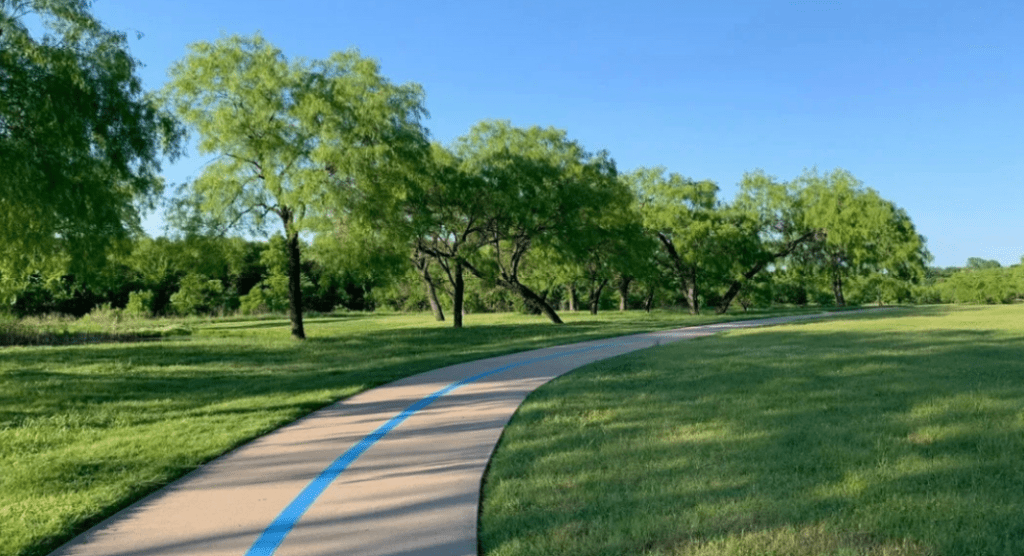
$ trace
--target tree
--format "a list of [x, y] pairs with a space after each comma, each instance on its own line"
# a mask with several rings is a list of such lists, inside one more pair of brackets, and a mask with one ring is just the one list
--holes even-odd
[[809, 244], [804, 259], [816, 267], [829, 281], [836, 305], [841, 306], [846, 304], [843, 288], [844, 281], [850, 278], [879, 274], [887, 280], [906, 284], [916, 282], [924, 276], [926, 265], [931, 257], [925, 246], [925, 239], [917, 233], [907, 213], [889, 201], [882, 199], [875, 190], [867, 188], [848, 171], [838, 169], [823, 175], [814, 170], [807, 171], [796, 180], [802, 187], [804, 227], [821, 231], [818, 241]]
[[433, 144], [431, 152], [431, 159], [414, 194], [410, 196], [406, 212], [413, 227], [413, 261], [423, 280], [432, 309], [439, 320], [443, 319], [429, 271], [431, 259], [438, 265], [447, 281], [453, 304], [453, 327], [462, 328], [465, 291], [465, 272], [470, 260], [477, 255], [484, 242], [483, 227], [488, 221], [488, 209], [493, 205], [488, 201], [489, 191], [481, 178], [464, 167], [463, 162], [449, 150], [438, 144]]
[[[139, 211], [161, 193], [160, 157], [176, 157], [182, 144], [180, 126], [144, 93], [136, 72], [140, 63], [129, 54], [125, 34], [105, 29], [88, 11], [88, 0], [1, 0], [0, 9], [0, 213], [6, 216], [0, 220], [0, 296], [34, 273], [54, 275], [71, 272], [81, 276], [102, 265], [112, 246], [125, 246], [133, 230], [138, 229]], [[44, 31], [42, 38], [33, 36], [25, 17], [38, 17]]]
[[[431, 276], [430, 270], [432, 261], [429, 255], [415, 247], [410, 257], [414, 267], [422, 280], [427, 298], [436, 321], [441, 322], [445, 320], [444, 313], [437, 296], [437, 288], [435, 284], [435, 278]], [[456, 323], [455, 327], [461, 327], [461, 318]]]
[[966, 268], [975, 270], [986, 269], [1001, 268], [1001, 264], [995, 260], [988, 260], [977, 257], [968, 257]]
[[170, 297], [170, 304], [175, 313], [179, 315], [209, 314], [222, 307], [224, 289], [221, 282], [196, 273], [188, 273], [180, 282], [178, 291]]
[[721, 223], [716, 196], [719, 187], [711, 181], [695, 181], [674, 172], [665, 177], [666, 169], [662, 167], [638, 169], [624, 177], [637, 197], [644, 227], [662, 246], [664, 256], [659, 260], [672, 274], [691, 314], [699, 314], [703, 288], [720, 266], [718, 229]]
[[338, 294], [345, 297], [341, 302], [347, 307], [356, 310], [370, 309], [372, 305], [370, 297], [378, 289], [386, 288], [405, 276], [409, 269], [408, 235], [402, 233], [396, 234], [393, 230], [351, 217], [344, 217], [325, 222], [329, 227], [319, 228], [309, 251], [310, 257], [321, 270], [320, 282], [337, 284], [339, 288]]
[[531, 247], [570, 242], [574, 236], [589, 233], [597, 216], [611, 201], [617, 187], [615, 165], [606, 152], [588, 153], [576, 142], [568, 139], [564, 131], [551, 128], [516, 128], [506, 121], [485, 121], [478, 124], [456, 142], [454, 153], [463, 160], [462, 166], [468, 174], [478, 176], [483, 186], [477, 201], [485, 207], [486, 217], [481, 233], [488, 260], [486, 264], [467, 264], [467, 269], [475, 275], [509, 290], [522, 298], [528, 307], [544, 314], [555, 324], [562, 322], [551, 305], [522, 281], [523, 262]]
[[587, 226], [559, 243], [556, 251], [566, 267], [574, 270], [569, 281], [575, 290], [576, 284], [587, 284], [590, 313], [594, 315], [598, 313], [602, 293], [607, 286], [614, 284], [620, 299], [620, 310], [626, 310], [629, 286], [636, 277], [644, 274], [646, 269], [642, 268], [648, 261], [650, 238], [644, 232], [640, 216], [637, 211], [631, 191], [620, 180], [615, 180], [602, 209], [591, 217]]
[[785, 259], [800, 246], [813, 240], [821, 234], [820, 230], [807, 226], [802, 214], [802, 205], [798, 190], [792, 184], [781, 183], [761, 170], [744, 173], [737, 199], [727, 208], [725, 221], [732, 227], [733, 238], [729, 245], [731, 252], [727, 258], [731, 263], [727, 278], [729, 285], [718, 304], [717, 313], [725, 313], [736, 296], [761, 273], [774, 263]]
[[212, 43], [201, 42], [190, 45], [188, 55], [170, 68], [170, 79], [163, 92], [164, 99], [182, 119], [198, 131], [200, 152], [217, 154], [191, 186], [190, 193], [199, 200], [203, 210], [233, 224], [246, 224], [261, 231], [267, 216], [276, 216], [282, 226], [288, 250], [289, 305], [293, 338], [303, 339], [300, 232], [341, 212], [377, 215], [396, 209], [394, 188], [406, 183], [412, 171], [404, 164], [422, 157], [426, 147], [425, 132], [419, 121], [425, 114], [422, 89], [416, 84], [394, 85], [380, 74], [378, 64], [353, 50], [335, 53], [325, 60], [290, 60], [258, 34], [251, 37], [229, 36]]

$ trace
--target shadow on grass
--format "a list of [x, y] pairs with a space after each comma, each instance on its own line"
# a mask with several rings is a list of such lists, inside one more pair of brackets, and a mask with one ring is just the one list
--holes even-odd
[[115, 332], [79, 332], [75, 331], [55, 332], [12, 332], [0, 334], [0, 348], [16, 346], [65, 346], [89, 344], [151, 342], [174, 336], [183, 336], [191, 333], [186, 329], [181, 328], [168, 331], [130, 331], [121, 333]]
[[[26, 417], [56, 414], [68, 408], [96, 403], [171, 400], [167, 410], [174, 411], [266, 395], [285, 395], [319, 389], [366, 388], [458, 362], [524, 351], [550, 345], [608, 337], [610, 323], [598, 320], [571, 323], [556, 327], [541, 321], [531, 324], [497, 325], [460, 329], [432, 326], [370, 331], [333, 337], [312, 336], [301, 344], [282, 338], [254, 340], [246, 336], [208, 338], [204, 336], [132, 345], [113, 344], [57, 347], [44, 350], [25, 349], [5, 351], [0, 398], [0, 426], [14, 426]], [[615, 327], [615, 334], [629, 334], [650, 329], [647, 323]], [[247, 323], [250, 328], [286, 326], [279, 323]], [[158, 413], [132, 419], [160, 419]]]
[[[828, 531], [837, 538], [838, 548], [852, 554], [1024, 554], [1024, 461], [1024, 334], [990, 329], [942, 328], [901, 331], [885, 328], [896, 313], [851, 316], [877, 323], [880, 330], [796, 326], [694, 341], [603, 362], [550, 384], [530, 397], [505, 432], [486, 479], [481, 527], [482, 554], [518, 544], [538, 552], [588, 554], [661, 552], [673, 554], [766, 553], [773, 547], [757, 542], [789, 530], [795, 544], [779, 553], [815, 554], [813, 536], [800, 537], [800, 531]], [[913, 313], [941, 317], [942, 307]]]
[[[91, 468], [93, 460], [109, 458], [122, 439], [138, 444], [119, 456], [127, 472], [148, 476], [143, 483], [117, 486], [119, 494], [100, 503], [100, 510], [86, 517], [73, 508], [75, 517], [63, 531], [18, 554], [41, 554], [122, 507], [134, 497], [176, 477], [238, 444], [351, 394], [410, 375], [459, 362], [578, 341], [694, 324], [694, 318], [683, 315], [666, 320], [601, 318], [554, 326], [544, 321], [476, 326], [460, 330], [435, 325], [339, 332], [310, 326], [311, 339], [301, 343], [289, 340], [286, 334], [245, 334], [243, 329], [218, 335], [218, 327], [203, 328], [198, 336], [152, 343], [91, 345], [3, 350], [0, 362], [0, 432], [9, 461], [48, 461], [59, 454], [67, 471], [82, 474], [82, 485], [70, 485], [45, 468], [33, 479], [30, 463], [19, 469], [25, 491], [72, 489], [82, 492], [103, 481], [89, 472], [117, 476], [107, 465]], [[280, 321], [246, 322], [238, 328], [257, 329], [288, 326]], [[192, 439], [220, 435], [221, 439], [200, 451], [191, 447]], [[181, 429], [188, 438], [175, 439], [187, 453], [175, 453], [176, 445], [163, 436]], [[761, 313], [728, 315], [718, 321], [766, 316]], [[90, 454], [76, 444], [84, 442], [97, 446]], [[82, 455], [66, 449], [73, 443]], [[138, 447], [150, 450], [139, 456]]]

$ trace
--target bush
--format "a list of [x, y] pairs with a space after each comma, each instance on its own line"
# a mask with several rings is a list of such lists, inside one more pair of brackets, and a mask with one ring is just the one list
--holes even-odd
[[87, 314], [80, 319], [83, 323], [100, 325], [107, 328], [114, 327], [124, 320], [124, 310], [112, 307], [110, 302], [97, 305]]
[[209, 280], [204, 276], [194, 273], [188, 273], [180, 282], [178, 291], [170, 297], [170, 304], [175, 313], [182, 316], [213, 313], [217, 309], [223, 309], [224, 288], [219, 280]]
[[153, 316], [153, 301], [154, 295], [152, 291], [148, 290], [142, 291], [134, 291], [129, 293], [128, 301], [124, 311], [125, 315], [137, 318]]
[[[251, 288], [249, 292], [239, 298], [239, 309], [242, 314], [247, 315], [270, 313], [286, 313], [289, 309], [290, 303], [288, 293], [288, 276], [274, 273]], [[304, 295], [307, 290], [304, 286]]]

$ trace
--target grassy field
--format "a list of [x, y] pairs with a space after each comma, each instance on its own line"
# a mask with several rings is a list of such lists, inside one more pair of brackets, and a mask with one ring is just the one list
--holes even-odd
[[[569, 324], [555, 327], [541, 318], [517, 315], [470, 315], [466, 329], [453, 330], [448, 323], [434, 323], [428, 315], [379, 315], [355, 314], [307, 319], [307, 342], [290, 341], [287, 321], [282, 319], [123, 323], [68, 323], [53, 321], [16, 323], [18, 334], [43, 341], [56, 334], [58, 343], [82, 339], [80, 345], [0, 347], [0, 556], [41, 555], [134, 500], [237, 445], [343, 397], [411, 374], [462, 361], [582, 340], [722, 320], [712, 316], [695, 318], [679, 313], [631, 313], [563, 314]], [[143, 330], [183, 328], [187, 336], [132, 343], [93, 343], [103, 339], [117, 339]], [[769, 315], [734, 313], [724, 319]]]
[[116, 313], [108, 311], [91, 313], [81, 318], [64, 315], [48, 315], [23, 319], [0, 315], [0, 346], [71, 345], [112, 342], [149, 341], [172, 336], [183, 336], [191, 334], [193, 326], [204, 321], [196, 318], [152, 319], [127, 319]]
[[480, 536], [485, 555], [833, 555], [1024, 555], [1024, 305], [992, 307], [931, 307], [852, 316], [847, 319], [736, 332], [655, 348], [594, 364], [544, 386], [527, 400], [504, 433], [485, 480]]

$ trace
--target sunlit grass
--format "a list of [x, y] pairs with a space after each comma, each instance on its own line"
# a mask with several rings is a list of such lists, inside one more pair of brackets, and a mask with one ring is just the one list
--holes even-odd
[[167, 318], [155, 319], [127, 318], [117, 312], [108, 313], [93, 313], [80, 318], [64, 315], [46, 315], [17, 319], [13, 317], [0, 315], [0, 346], [73, 345], [97, 343], [148, 341], [171, 336], [189, 335], [200, 320], [195, 318]]
[[[0, 555], [40, 555], [134, 500], [233, 447], [343, 397], [409, 375], [461, 361], [594, 338], [722, 320], [712, 316], [696, 318], [673, 312], [610, 312], [597, 316], [563, 313], [568, 325], [555, 327], [539, 317], [519, 315], [469, 315], [465, 329], [456, 330], [425, 315], [375, 315], [356, 313], [308, 318], [306, 343], [291, 341], [287, 319], [171, 321], [175, 326], [188, 326], [192, 336], [140, 343], [104, 343], [0, 348]], [[22, 326], [58, 326], [62, 323], [30, 321]], [[736, 313], [725, 319], [768, 315]], [[97, 326], [89, 323], [63, 323], [78, 326]]]
[[481, 522], [481, 545], [488, 556], [557, 554], [590, 555], [1024, 555], [1024, 305], [987, 308], [927, 308], [766, 329], [740, 331], [661, 347], [594, 364], [544, 386], [527, 400], [506, 430], [486, 477]]

